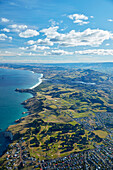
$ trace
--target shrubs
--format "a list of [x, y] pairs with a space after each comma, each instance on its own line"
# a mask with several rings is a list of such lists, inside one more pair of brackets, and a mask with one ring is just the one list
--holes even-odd
[[98, 143], [100, 143], [102, 141], [102, 137], [101, 139], [98, 135], [95, 135], [95, 138], [93, 140]]

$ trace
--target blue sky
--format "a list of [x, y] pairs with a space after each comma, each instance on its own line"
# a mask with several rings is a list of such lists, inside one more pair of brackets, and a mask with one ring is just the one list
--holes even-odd
[[0, 62], [10, 62], [17, 63], [15, 62], [40, 63], [62, 63], [85, 62], [113, 62], [113, 0], [97, 0], [93, 1], [89, 0], [34, 0], [0, 0]]

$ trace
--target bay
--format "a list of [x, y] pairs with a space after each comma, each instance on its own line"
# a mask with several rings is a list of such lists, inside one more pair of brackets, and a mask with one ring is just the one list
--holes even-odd
[[[21, 93], [15, 92], [15, 88], [24, 89], [30, 88], [39, 82], [39, 78], [42, 76], [40, 74], [34, 73], [30, 71], [24, 70], [5, 69], [1, 69], [0, 67], [0, 130], [1, 128], [3, 132], [9, 125], [14, 124], [14, 121], [22, 117], [23, 117], [22, 112], [28, 111], [21, 105], [22, 102], [31, 97], [32, 97], [32, 95], [28, 93]], [[0, 134], [0, 154], [1, 154], [8, 142], [3, 136], [2, 131]]]

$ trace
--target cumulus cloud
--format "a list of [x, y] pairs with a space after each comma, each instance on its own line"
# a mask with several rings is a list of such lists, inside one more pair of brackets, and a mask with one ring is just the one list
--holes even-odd
[[73, 15], [68, 15], [68, 19], [69, 17], [72, 21], [73, 19], [73, 23], [76, 23], [80, 25], [88, 24], [90, 22], [86, 20], [88, 20], [88, 17], [83, 14], [71, 14]]
[[2, 40], [3, 41], [9, 39], [7, 40], [12, 40], [12, 37], [8, 37], [8, 36], [4, 34], [0, 34], [0, 40]]
[[33, 37], [39, 35], [39, 32], [35, 31], [37, 30], [28, 29], [25, 31], [20, 33], [19, 36], [25, 38]]
[[43, 46], [31, 45], [33, 46], [25, 47], [21, 47], [18, 49], [23, 50], [28, 50], [32, 51], [41, 50], [46, 50], [51, 48], [47, 46]]
[[46, 52], [43, 54], [48, 55], [73, 55], [75, 53], [71, 52], [70, 52], [62, 50], [53, 50], [50, 52]]
[[75, 19], [78, 20], [79, 19], [84, 20], [88, 20], [88, 17], [82, 14], [71, 14], [73, 15], [69, 15], [68, 17], [73, 20]]
[[0, 34], [0, 40], [6, 40], [7, 39], [7, 35], [3, 34]]
[[32, 40], [31, 40], [27, 41], [27, 43], [28, 45], [32, 45], [36, 43], [36, 41]]
[[46, 46], [37, 46], [37, 49], [42, 50], [50, 49], [50, 47]]
[[12, 37], [8, 37], [10, 41], [11, 39], [12, 41]]
[[10, 29], [11, 27], [13, 31], [16, 32], [20, 32], [26, 29], [27, 29], [27, 25], [22, 25], [12, 24], [14, 25], [9, 25]]
[[46, 29], [42, 29], [40, 32], [44, 33], [48, 38], [54, 38], [55, 36], [59, 36], [60, 35], [57, 31], [59, 27], [60, 26], [56, 26], [54, 27], [50, 27]]
[[44, 45], [53, 46], [53, 42], [51, 41], [49, 40], [51, 39], [46, 38], [44, 39], [39, 39], [35, 42], [39, 45]]
[[108, 43], [104, 45], [108, 46], [111, 44]]
[[108, 19], [109, 22], [113, 22], [113, 19]]
[[76, 23], [80, 25], [88, 24], [90, 22], [88, 21], [76, 20], [73, 22]]
[[37, 49], [37, 45], [31, 45], [33, 46], [25, 47], [21, 47], [18, 49], [25, 50], [36, 51]]
[[1, 18], [1, 22], [2, 22], [6, 23], [9, 22], [9, 19], [5, 18]]
[[27, 50], [29, 48], [27, 47], [19, 47], [20, 50]]
[[113, 49], [88, 49], [90, 50], [76, 51], [75, 50], [75, 54], [88, 55], [113, 55]]
[[101, 45], [104, 41], [109, 39], [113, 39], [113, 34], [111, 32], [98, 29], [91, 29], [89, 28], [82, 32], [76, 32], [75, 30], [71, 30], [69, 33], [63, 34], [57, 32], [59, 31], [57, 31], [59, 27], [57, 26], [55, 27], [49, 27], [51, 28], [41, 30], [41, 32], [42, 32], [47, 36], [45, 37], [51, 41], [51, 42], [59, 44], [61, 46], [67, 47], [84, 46], [97, 46]]
[[6, 28], [2, 28], [4, 29], [1, 29], [1, 31], [6, 32], [10, 32], [10, 29]]
[[37, 44], [38, 45], [44, 45], [53, 46], [53, 42], [49, 41], [51, 40], [47, 38], [43, 39], [38, 39], [37, 41], [31, 40], [30, 40], [26, 43], [29, 45]]

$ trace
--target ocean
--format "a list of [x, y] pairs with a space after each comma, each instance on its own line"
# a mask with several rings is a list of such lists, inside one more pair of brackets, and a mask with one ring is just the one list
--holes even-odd
[[15, 92], [15, 90], [16, 88], [23, 89], [31, 88], [37, 84], [39, 83], [41, 75], [30, 71], [24, 70], [5, 69], [0, 68], [0, 130], [0, 156], [8, 143], [8, 140], [4, 138], [3, 134], [2, 132], [10, 125], [14, 124], [14, 121], [24, 116], [26, 116], [21, 113], [27, 111], [21, 104], [21, 103], [27, 99], [32, 97], [32, 95], [28, 93], [21, 93]]

